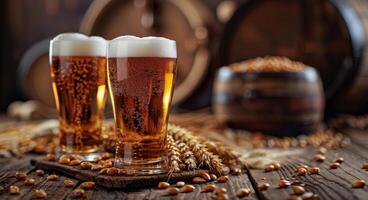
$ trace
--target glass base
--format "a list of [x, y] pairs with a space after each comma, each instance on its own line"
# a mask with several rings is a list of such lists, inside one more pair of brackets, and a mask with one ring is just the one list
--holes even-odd
[[77, 149], [72, 148], [62, 145], [61, 146], [61, 153], [66, 154], [70, 154], [77, 155], [83, 158], [84, 160], [89, 161], [94, 161], [96, 158], [101, 156], [101, 153], [97, 147], [93, 148], [85, 148], [89, 150], [82, 150], [84, 151]]
[[115, 167], [118, 168], [123, 169], [127, 171], [127, 175], [148, 175], [161, 174], [168, 173], [169, 170], [166, 164], [166, 163], [161, 160], [154, 162], [146, 162], [146, 164], [140, 164], [140, 163], [144, 163], [144, 161], [140, 161], [139, 163], [134, 163], [135, 164], [125, 162], [121, 159], [115, 159]]

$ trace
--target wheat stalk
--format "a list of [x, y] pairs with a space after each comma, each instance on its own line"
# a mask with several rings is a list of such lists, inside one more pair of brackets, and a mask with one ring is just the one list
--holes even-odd
[[204, 140], [202, 137], [202, 141], [204, 145], [208, 148], [208, 150], [215, 154], [219, 155], [222, 158], [223, 162], [224, 163], [230, 166], [241, 165], [239, 166], [246, 167], [247, 165], [247, 163], [241, 159], [241, 155], [231, 148], [218, 142]]
[[187, 144], [180, 141], [176, 141], [178, 148], [181, 154], [181, 159], [185, 165], [188, 170], [193, 170], [197, 168], [197, 160], [193, 153], [190, 149], [190, 148]]
[[194, 154], [194, 155], [199, 162], [199, 168], [202, 164], [203, 165], [207, 166], [210, 170], [214, 171], [219, 174], [220, 174], [224, 167], [220, 158], [216, 155], [209, 151], [206, 147], [206, 146], [201, 143], [199, 138], [187, 130], [178, 126], [171, 124], [169, 124], [168, 131], [169, 135], [170, 135], [176, 140], [187, 144]]
[[170, 172], [178, 172], [180, 171], [180, 167], [179, 167], [181, 162], [180, 157], [180, 153], [178, 148], [175, 142], [174, 141], [173, 137], [170, 135], [168, 135], [167, 137], [167, 141], [168, 159], [170, 168]]

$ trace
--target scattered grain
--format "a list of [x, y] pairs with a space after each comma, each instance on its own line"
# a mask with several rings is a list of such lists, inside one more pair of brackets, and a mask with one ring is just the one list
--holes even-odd
[[67, 180], [64, 180], [64, 186], [67, 187], [74, 187], [74, 185], [75, 185], [73, 181], [69, 179], [65, 179]]
[[327, 150], [325, 147], [320, 147], [318, 152], [321, 154], [324, 154], [322, 155], [326, 154]]
[[298, 195], [302, 195], [305, 191], [305, 189], [301, 186], [292, 186], [292, 191], [293, 189], [294, 194]]
[[217, 193], [215, 197], [215, 200], [228, 200], [229, 198], [227, 194], [225, 193]]
[[306, 192], [300, 197], [304, 200], [310, 200], [317, 199], [315, 194], [311, 192]]
[[365, 181], [361, 179], [357, 179], [359, 180], [355, 180], [352, 184], [352, 187], [355, 188], [364, 188], [365, 184]]
[[181, 181], [180, 181], [176, 183], [176, 187], [183, 187], [185, 184], [185, 182]]
[[278, 185], [279, 188], [281, 189], [286, 188], [291, 185], [290, 181], [284, 179], [280, 179], [282, 180], [279, 180]]
[[272, 164], [268, 165], [265, 169], [265, 172], [273, 172], [271, 171], [275, 170], [275, 166]]
[[16, 195], [20, 193], [20, 188], [18, 186], [12, 185], [9, 187], [9, 191], [11, 193], [9, 194]]
[[297, 169], [302, 168], [309, 169], [309, 166], [304, 164], [300, 164], [297, 168]]
[[258, 186], [258, 188], [260, 191], [264, 191], [268, 189], [270, 186], [270, 184], [266, 183], [260, 183]]
[[169, 187], [171, 185], [167, 182], [159, 182], [158, 187], [160, 189], [165, 189]]
[[337, 162], [332, 163], [330, 165], [330, 169], [336, 169], [341, 165]]
[[85, 193], [85, 190], [84, 190], [80, 188], [76, 189], [73, 191], [73, 196], [76, 197], [83, 197]]
[[186, 193], [194, 191], [195, 187], [192, 185], [184, 185], [183, 189], [182, 190], [183, 193]]
[[217, 180], [217, 182], [222, 183], [223, 183], [227, 182], [229, 178], [227, 177], [229, 176], [220, 176]]
[[69, 156], [65, 155], [62, 155], [59, 159], [58, 163], [59, 162], [61, 164], [69, 165], [70, 161], [71, 161]]
[[72, 166], [76, 166], [81, 165], [79, 164], [83, 161], [76, 159], [71, 161], [70, 161], [69, 165]]
[[169, 187], [167, 190], [167, 194], [172, 196], [177, 195], [179, 194], [180, 190], [178, 188], [174, 187]]
[[84, 181], [81, 185], [82, 188], [85, 189], [93, 189], [95, 186], [96, 185], [95, 182], [91, 181], [86, 181], [85, 183]]
[[236, 193], [236, 196], [239, 198], [246, 197], [244, 196], [249, 196], [251, 192], [249, 188], [243, 188], [239, 189]]
[[206, 180], [204, 178], [200, 177], [194, 177], [192, 180], [193, 183], [197, 184], [201, 184], [206, 182]]
[[59, 180], [59, 176], [58, 176], [54, 174], [47, 176], [47, 180], [50, 181], [55, 181]]
[[217, 180], [217, 176], [214, 174], [210, 174], [211, 179], [212, 181]]
[[279, 170], [281, 168], [281, 164], [278, 162], [273, 162], [272, 165], [273, 165], [275, 170]]
[[368, 170], [368, 162], [364, 163], [363, 162], [362, 169]]
[[339, 163], [340, 164], [344, 162], [344, 158], [343, 157], [339, 157], [335, 159], [334, 162]]
[[91, 163], [87, 161], [83, 161], [82, 163], [81, 161], [80, 167], [81, 165], [81, 169], [86, 170], [91, 169], [92, 168], [92, 164]]
[[34, 192], [34, 196], [39, 199], [46, 198], [47, 194], [43, 189], [36, 189]]
[[32, 178], [27, 178], [26, 180], [25, 178], [24, 185], [29, 186], [33, 186], [35, 184], [35, 180]]
[[56, 161], [56, 157], [55, 154], [47, 154], [46, 157], [47, 160], [50, 161]]
[[204, 171], [200, 171], [199, 174], [199, 176], [206, 180], [206, 181], [210, 181], [211, 179], [210, 175], [206, 172]]
[[297, 170], [297, 175], [300, 176], [305, 176], [307, 173], [307, 169], [303, 167], [299, 168]]
[[219, 189], [218, 188], [217, 193], [226, 193], [227, 191], [227, 189], [223, 187]]
[[38, 176], [44, 176], [45, 172], [44, 171], [39, 169], [40, 170], [36, 170], [37, 177]]
[[324, 155], [320, 154], [316, 154], [313, 158], [313, 160], [318, 162], [322, 162], [326, 159]]
[[319, 174], [320, 172], [320, 168], [316, 167], [313, 167], [309, 168], [309, 173], [312, 174]]
[[217, 188], [217, 186], [213, 184], [208, 184], [210, 185], [206, 185], [203, 187], [203, 191], [206, 192], [214, 192]]
[[241, 175], [242, 174], [242, 170], [240, 168], [236, 167], [235, 168], [231, 168], [233, 169], [231, 170], [233, 175]]
[[27, 175], [26, 174], [26, 173], [18, 171], [15, 173], [15, 175], [16, 179], [21, 180], [25, 179]]

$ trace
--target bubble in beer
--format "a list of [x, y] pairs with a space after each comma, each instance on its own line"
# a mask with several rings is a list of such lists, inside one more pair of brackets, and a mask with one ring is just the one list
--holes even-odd
[[108, 72], [111, 96], [114, 107], [114, 114], [116, 118], [117, 146], [117, 163], [124, 165], [138, 165], [141, 163], [158, 163], [162, 161], [162, 156], [165, 140], [167, 121], [172, 96], [175, 70], [175, 66], [177, 54], [175, 41], [169, 39], [158, 37], [145, 37], [141, 38], [133, 36], [123, 36], [111, 40], [108, 45]]
[[50, 43], [50, 52], [51, 74], [56, 103], [59, 112], [60, 126], [60, 142], [62, 149], [68, 151], [72, 149], [79, 152], [89, 152], [97, 149], [100, 142], [100, 137], [102, 125], [102, 119], [106, 98], [106, 53], [107, 41], [100, 37], [93, 36], [91, 37], [78, 33], [63, 33], [52, 39]]

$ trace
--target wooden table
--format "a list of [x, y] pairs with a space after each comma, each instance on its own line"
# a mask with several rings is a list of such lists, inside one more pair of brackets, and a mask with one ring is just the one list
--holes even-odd
[[[239, 188], [249, 187], [253, 193], [248, 197], [243, 199], [286, 199], [292, 193], [291, 188], [283, 189], [278, 189], [277, 186], [280, 177], [289, 178], [294, 178], [304, 183], [305, 190], [318, 194], [319, 199], [339, 200], [346, 199], [355, 199], [368, 200], [368, 185], [361, 189], [353, 189], [351, 185], [354, 180], [359, 178], [368, 182], [368, 171], [361, 169], [363, 162], [368, 162], [368, 131], [352, 130], [344, 130], [343, 132], [351, 138], [351, 144], [342, 149], [333, 150], [329, 150], [326, 155], [326, 161], [321, 163], [313, 162], [312, 159], [316, 152], [316, 148], [310, 147], [294, 150], [301, 152], [292, 156], [287, 156], [282, 163], [282, 168], [277, 171], [266, 173], [263, 170], [251, 169], [241, 176], [230, 176], [230, 180], [226, 183], [215, 183], [220, 187], [224, 187], [228, 190], [229, 199], [236, 199], [235, 194]], [[63, 182], [66, 178], [73, 179], [73, 178], [60, 175], [60, 180], [55, 182], [46, 181], [46, 175], [43, 177], [36, 176], [35, 169], [30, 163], [30, 159], [38, 155], [28, 155], [22, 159], [12, 158], [0, 158], [0, 199], [32, 199], [34, 190], [40, 188], [44, 189], [47, 193], [47, 199], [70, 199], [73, 188], [65, 188]], [[87, 190], [84, 199], [212, 199], [213, 195], [209, 193], [205, 193], [201, 192], [201, 185], [196, 185], [196, 191], [189, 193], [181, 193], [175, 197], [166, 195], [164, 190], [154, 188], [135, 190], [108, 190], [101, 187], [97, 187], [92, 190]], [[317, 175], [295, 176], [295, 169], [299, 164], [312, 164], [321, 168], [321, 173]], [[14, 176], [16, 171], [23, 171], [37, 180], [35, 186], [24, 186], [22, 181], [17, 181]], [[338, 169], [330, 169], [329, 165], [337, 155], [343, 157], [344, 161]], [[20, 186], [21, 190], [20, 195], [10, 195], [6, 189], [12, 184]], [[256, 185], [263, 182], [271, 183], [271, 187], [265, 191], [259, 191]], [[75, 179], [76, 185], [74, 188], [80, 187], [80, 183]], [[46, 174], [55, 173], [47, 170]]]

